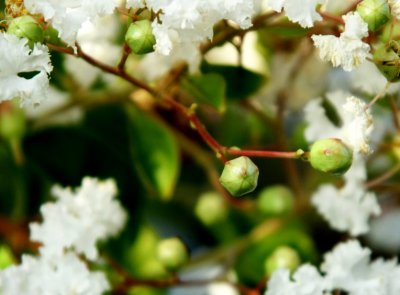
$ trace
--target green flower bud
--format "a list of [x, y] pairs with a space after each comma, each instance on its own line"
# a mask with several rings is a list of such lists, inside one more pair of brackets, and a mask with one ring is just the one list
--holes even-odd
[[275, 216], [282, 215], [290, 213], [293, 209], [294, 205], [294, 198], [293, 194], [290, 189], [285, 186], [281, 185], [275, 185], [266, 188], [261, 191], [258, 197], [257, 202], [257, 206], [259, 210], [265, 214]]
[[274, 251], [265, 261], [264, 268], [267, 276], [271, 276], [273, 272], [279, 269], [283, 269], [284, 268], [293, 271], [301, 264], [301, 260], [297, 252], [293, 249], [287, 246], [281, 246]]
[[389, 21], [390, 17], [390, 9], [387, 0], [364, 0], [357, 5], [357, 11], [361, 17], [368, 25], [369, 30], [374, 31], [378, 30], [380, 28]]
[[222, 196], [215, 192], [208, 192], [201, 195], [198, 200], [195, 209], [195, 214], [204, 224], [209, 226], [222, 221], [226, 218], [228, 213], [226, 204]]
[[392, 40], [390, 43], [390, 46], [386, 46], [382, 45], [377, 47], [374, 53], [373, 57], [375, 64], [383, 75], [385, 76], [388, 81], [392, 82], [396, 82], [400, 80], [400, 61], [398, 53], [400, 53], [398, 49], [399, 45], [397, 42]]
[[12, 141], [22, 138], [25, 133], [26, 129], [26, 120], [24, 112], [20, 108], [12, 107], [5, 110], [0, 110], [0, 136], [7, 140]]
[[30, 41], [29, 43], [32, 47], [35, 42], [43, 42], [44, 37], [43, 30], [41, 26], [33, 17], [27, 15], [25, 16], [17, 17], [10, 22], [7, 32], [16, 36], [20, 38], [26, 38]]
[[4, 269], [12, 265], [16, 262], [14, 258], [13, 254], [9, 247], [5, 245], [0, 245], [0, 270]]
[[327, 139], [324, 139], [317, 141], [312, 145], [311, 150], [309, 156], [309, 160], [313, 168], [321, 171], [330, 173], [335, 174], [342, 174], [347, 171], [350, 167], [352, 163], [353, 152], [350, 148], [339, 139], [331, 138]]
[[48, 43], [56, 45], [61, 45], [62, 43], [61, 39], [59, 37], [59, 32], [54, 27], [50, 26], [45, 30], [44, 31], [44, 40], [47, 44]]
[[252, 192], [257, 186], [258, 177], [259, 173], [258, 167], [246, 156], [241, 156], [230, 161], [226, 162], [222, 173], [220, 177], [220, 182], [229, 192], [232, 196], [241, 196], [248, 193]]
[[130, 25], [127, 32], [125, 36], [125, 40], [128, 45], [131, 49], [133, 53], [138, 54], [145, 54], [154, 51], [154, 46], [156, 42], [154, 35], [153, 35], [151, 23], [149, 20], [141, 20], [135, 22]]
[[160, 241], [157, 247], [157, 255], [158, 259], [167, 271], [175, 272], [187, 263], [189, 259], [189, 255], [188, 250], [184, 243], [178, 238], [174, 237], [175, 238], [170, 238]]

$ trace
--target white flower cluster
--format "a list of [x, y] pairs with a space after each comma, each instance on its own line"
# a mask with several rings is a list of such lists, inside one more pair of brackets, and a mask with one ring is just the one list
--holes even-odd
[[303, 27], [312, 27], [314, 22], [315, 21], [319, 21], [323, 18], [317, 13], [315, 9], [318, 4], [322, 4], [326, 2], [326, 0], [307, 0], [303, 1], [299, 0], [271, 0], [267, 3], [272, 9], [278, 12], [284, 11], [287, 17], [293, 22], [299, 23]]
[[249, 28], [252, 25], [251, 18], [256, 12], [256, 0], [196, 0], [190, 1], [180, 0], [162, 1], [156, 0], [136, 1], [128, 1], [128, 6], [135, 8], [146, 6], [156, 12], [160, 12], [159, 19], [154, 20], [152, 26], [156, 41], [155, 49], [157, 54], [164, 55], [173, 60], [182, 60], [188, 62], [192, 72], [198, 69], [201, 58], [199, 49], [199, 45], [207, 39], [212, 39], [213, 35], [213, 26], [222, 19], [230, 20], [236, 23], [243, 29]]
[[368, 36], [368, 25], [365, 23], [357, 12], [351, 12], [343, 16], [345, 23], [345, 30], [341, 33], [340, 37], [329, 35], [313, 35], [312, 38], [316, 47], [320, 50], [320, 57], [325, 61], [331, 61], [334, 67], [342, 66], [345, 71], [350, 71], [364, 62], [369, 54], [370, 46], [362, 41], [362, 38]]
[[27, 39], [22, 39], [10, 34], [0, 32], [0, 102], [15, 98], [19, 98], [22, 105], [36, 105], [46, 98], [49, 87], [48, 75], [52, 69], [50, 62], [50, 55], [46, 46], [39, 44], [35, 44], [32, 49], [29, 48]]
[[344, 175], [345, 183], [343, 187], [337, 188], [331, 184], [321, 185], [312, 196], [312, 202], [316, 207], [318, 211], [329, 223], [334, 228], [341, 231], [349, 231], [351, 235], [356, 236], [367, 232], [369, 229], [368, 221], [370, 217], [380, 214], [380, 209], [374, 193], [367, 191], [364, 187], [366, 176], [365, 160], [362, 157], [370, 152], [369, 140], [373, 127], [372, 117], [369, 111], [365, 109], [366, 104], [354, 97], [340, 91], [327, 94], [327, 100], [335, 109], [341, 121], [341, 126], [334, 125], [327, 117], [324, 109], [321, 104], [322, 100], [318, 99], [310, 101], [305, 108], [305, 119], [308, 125], [305, 131], [306, 139], [311, 142], [328, 137], [333, 138], [339, 138], [353, 149], [354, 153], [352, 166], [348, 172]]
[[54, 28], [58, 30], [60, 38], [64, 40], [68, 45], [73, 46], [76, 40], [77, 34], [79, 30], [86, 21], [94, 21], [99, 16], [112, 14], [114, 10], [119, 4], [119, 0], [98, 0], [94, 1], [88, 0], [25, 0], [24, 4], [28, 11], [33, 14], [37, 14], [39, 13], [43, 15], [46, 21], [50, 21]]
[[40, 256], [36, 257], [28, 255], [23, 256], [22, 263], [17, 266], [12, 266], [0, 273], [0, 294], [5, 295], [25, 294], [36, 295], [52, 295], [56, 294], [65, 295], [99, 295], [109, 289], [109, 284], [104, 274], [100, 272], [91, 272], [78, 255], [83, 255], [89, 260], [95, 260], [98, 256], [96, 242], [113, 236], [119, 232], [125, 224], [127, 216], [120, 204], [113, 198], [116, 193], [115, 183], [111, 180], [101, 182], [92, 178], [84, 178], [81, 187], [74, 191], [70, 189], [64, 189], [57, 186], [53, 188], [53, 194], [58, 200], [54, 203], [46, 203], [40, 208], [43, 216], [43, 224], [31, 223], [31, 240], [41, 242]]
[[392, 15], [398, 19], [400, 19], [400, 0], [388, 0], [388, 3], [390, 7]]
[[325, 138], [339, 138], [349, 146], [357, 153], [367, 155], [371, 152], [369, 141], [373, 128], [373, 118], [369, 109], [366, 109], [366, 104], [357, 98], [341, 91], [331, 92], [326, 95], [327, 100], [335, 109], [341, 121], [341, 126], [336, 126], [330, 121], [326, 115], [325, 110], [321, 105], [322, 99], [320, 98], [312, 100], [305, 106], [305, 119], [308, 124], [305, 134], [307, 141], [314, 141]]
[[392, 295], [400, 294], [400, 267], [395, 259], [391, 260], [378, 259], [371, 261], [370, 257], [371, 251], [367, 248], [363, 248], [357, 240], [352, 240], [338, 245], [331, 252], [326, 254], [321, 265], [322, 276], [318, 271], [316, 267], [306, 264], [300, 267], [293, 275], [293, 280], [291, 280], [289, 271], [285, 269], [277, 270], [270, 278], [265, 295], [287, 295], [291, 294], [302, 295], [322, 295], [335, 294], [335, 290], [345, 291], [349, 295], [363, 295], [367, 294]]

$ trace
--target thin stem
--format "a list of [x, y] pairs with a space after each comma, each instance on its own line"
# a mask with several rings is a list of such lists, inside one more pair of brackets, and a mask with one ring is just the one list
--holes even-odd
[[131, 52], [131, 50], [127, 44], [124, 44], [123, 51], [120, 61], [117, 67], [119, 71], [123, 72], [124, 70], [125, 72], [125, 65], [129, 56], [129, 55]]
[[366, 111], [368, 109], [374, 104], [382, 97], [384, 96], [384, 95], [387, 91], [391, 84], [391, 82], [387, 82], [382, 90], [370, 101], [366, 107]]
[[243, 156], [257, 157], [274, 158], [297, 159], [302, 157], [304, 153], [304, 152], [300, 151], [292, 152], [278, 151], [256, 150], [244, 150], [232, 149], [228, 149], [225, 152], [232, 155]]
[[369, 189], [382, 183], [393, 176], [398, 172], [400, 171], [400, 163], [399, 163], [386, 172], [378, 177], [366, 183], [366, 188], [370, 188]]

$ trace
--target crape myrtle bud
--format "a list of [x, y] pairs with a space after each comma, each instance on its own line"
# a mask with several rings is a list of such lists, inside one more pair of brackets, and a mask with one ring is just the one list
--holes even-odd
[[210, 191], [212, 192], [207, 192], [202, 194], [199, 198], [195, 207], [195, 213], [198, 218], [206, 225], [212, 225], [222, 221], [226, 218], [228, 214], [228, 210], [225, 202], [222, 196], [216, 192]]
[[44, 36], [43, 29], [41, 26], [33, 17], [27, 15], [25, 16], [21, 16], [14, 19], [10, 22], [7, 32], [16, 36], [20, 38], [27, 38], [30, 42], [29, 41], [30, 46], [37, 42], [43, 42]]
[[149, 53], [154, 51], [154, 46], [156, 42], [155, 38], [153, 34], [151, 23], [149, 20], [141, 20], [131, 23], [125, 36], [125, 40], [128, 45], [134, 54], [144, 54]]
[[267, 215], [276, 216], [282, 215], [290, 213], [293, 209], [294, 205], [294, 197], [292, 191], [288, 187], [281, 185], [273, 185], [262, 190], [258, 196], [257, 202], [257, 206], [259, 210], [263, 213]]
[[187, 248], [185, 244], [177, 237], [165, 239], [160, 241], [157, 247], [157, 257], [166, 270], [173, 272], [177, 271], [189, 261], [189, 253]]
[[220, 182], [229, 193], [233, 196], [241, 196], [248, 193], [252, 192], [257, 186], [257, 184], [259, 173], [258, 167], [251, 161], [251, 159], [245, 156], [241, 156], [230, 161], [226, 162], [222, 173], [220, 177]]
[[352, 149], [348, 147], [345, 143], [339, 139], [333, 138], [317, 140], [312, 146], [310, 152], [309, 156], [309, 160], [313, 168], [317, 170], [334, 174], [342, 174], [346, 172], [350, 167], [352, 163], [353, 154]]
[[372, 31], [376, 31], [389, 21], [390, 17], [390, 9], [387, 0], [362, 0], [357, 6], [357, 11], [361, 17], [368, 25], [368, 29]]
[[12, 141], [21, 139], [24, 135], [26, 130], [26, 119], [24, 111], [16, 107], [12, 106], [4, 110], [0, 109], [0, 136], [7, 140]]
[[264, 268], [266, 276], [271, 276], [273, 272], [279, 269], [287, 269], [290, 271], [294, 271], [301, 264], [301, 260], [297, 252], [293, 249], [287, 246], [279, 246], [265, 261]]

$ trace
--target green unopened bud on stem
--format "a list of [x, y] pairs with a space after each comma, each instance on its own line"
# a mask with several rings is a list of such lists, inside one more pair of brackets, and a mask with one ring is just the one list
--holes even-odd
[[293, 272], [301, 264], [301, 260], [297, 252], [293, 249], [287, 246], [281, 246], [274, 251], [266, 260], [264, 266], [266, 275], [269, 276], [274, 272], [279, 269], [287, 269]]
[[327, 139], [323, 139], [315, 142], [312, 146], [309, 155], [309, 160], [312, 167], [318, 170], [334, 174], [342, 174], [347, 171], [350, 167], [352, 163], [353, 153], [351, 149], [344, 143], [340, 139], [332, 138]]
[[174, 237], [175, 238], [170, 238], [160, 241], [157, 247], [157, 257], [166, 270], [173, 272], [175, 272], [185, 265], [189, 260], [189, 255], [188, 250], [185, 244], [178, 238]]
[[156, 42], [155, 38], [153, 34], [151, 23], [149, 20], [142, 20], [134, 22], [130, 25], [127, 32], [125, 36], [125, 40], [128, 45], [134, 54], [144, 54], [149, 53], [154, 51], [154, 46]]
[[225, 202], [222, 196], [216, 192], [208, 192], [201, 195], [197, 202], [195, 209], [196, 216], [206, 225], [212, 225], [222, 221], [227, 217], [228, 213], [227, 207]]
[[276, 185], [265, 188], [261, 191], [258, 197], [257, 202], [257, 206], [259, 210], [263, 213], [267, 215], [276, 216], [282, 215], [290, 213], [293, 209], [294, 205], [294, 198], [293, 194], [290, 189], [285, 186], [281, 185]]
[[30, 47], [36, 42], [43, 42], [44, 36], [43, 29], [41, 26], [33, 17], [27, 15], [25, 16], [21, 16], [14, 19], [10, 22], [7, 32], [16, 36], [20, 38], [27, 38], [30, 42]]
[[229, 193], [233, 196], [241, 196], [248, 193], [252, 192], [257, 186], [258, 179], [259, 173], [258, 167], [251, 161], [251, 159], [245, 156], [241, 156], [230, 161], [226, 162], [222, 173], [220, 177], [220, 182]]
[[357, 11], [361, 17], [368, 25], [369, 30], [374, 31], [378, 30], [380, 28], [389, 21], [390, 17], [390, 9], [387, 0], [362, 0], [357, 6]]

